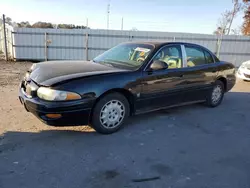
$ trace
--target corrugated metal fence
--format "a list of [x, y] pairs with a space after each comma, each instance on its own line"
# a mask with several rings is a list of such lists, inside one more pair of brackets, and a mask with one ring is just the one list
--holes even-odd
[[14, 59], [21, 60], [34, 60], [38, 61], [49, 60], [60, 60], [64, 59], [75, 60], [89, 60], [108, 49], [122, 42], [131, 41], [146, 41], [150, 40], [191, 42], [202, 45], [216, 53], [220, 45], [217, 44], [221, 41], [221, 47], [219, 48], [220, 59], [231, 62], [238, 66], [243, 62], [250, 59], [250, 37], [240, 36], [223, 36], [222, 41], [216, 35], [192, 34], [184, 33], [155, 32], [141, 31], [130, 31], [108, 30], [78, 29], [48, 29], [26, 28], [14, 28], [11, 35], [12, 41], [13, 51], [12, 55]]

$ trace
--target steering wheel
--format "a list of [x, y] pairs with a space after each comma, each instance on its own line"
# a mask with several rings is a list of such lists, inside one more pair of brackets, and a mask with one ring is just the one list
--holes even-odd
[[144, 57], [140, 57], [136, 59], [138, 60], [136, 61], [140, 62], [144, 62], [145, 58]]

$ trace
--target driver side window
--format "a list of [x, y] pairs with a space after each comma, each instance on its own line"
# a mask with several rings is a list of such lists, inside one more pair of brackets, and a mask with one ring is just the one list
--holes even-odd
[[181, 47], [176, 45], [174, 46], [167, 46], [163, 48], [159, 51], [158, 51], [156, 55], [153, 59], [153, 61], [155, 60], [159, 60], [165, 62], [167, 65], [168, 63], [168, 69], [182, 68], [182, 58]]

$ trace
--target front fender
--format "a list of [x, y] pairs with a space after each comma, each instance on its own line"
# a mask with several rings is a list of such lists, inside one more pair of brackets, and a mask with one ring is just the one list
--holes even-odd
[[58, 85], [54, 87], [55, 89], [69, 91], [78, 93], [82, 96], [91, 96], [97, 98], [99, 97], [108, 91], [115, 89], [124, 89], [130, 92], [131, 94], [136, 95], [136, 94], [141, 92], [140, 75], [141, 74], [135, 71], [136, 72], [134, 72], [118, 73], [110, 75], [99, 75], [85, 78], [81, 78], [76, 80], [72, 80], [68, 82]]

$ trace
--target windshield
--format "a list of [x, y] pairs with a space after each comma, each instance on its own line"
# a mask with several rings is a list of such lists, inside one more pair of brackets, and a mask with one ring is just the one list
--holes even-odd
[[106, 64], [106, 65], [117, 66], [121, 68], [132, 69], [134, 70], [140, 67], [145, 61], [145, 60], [152, 51], [154, 48], [154, 46], [149, 44], [125, 43], [127, 44], [121, 44], [112, 48], [109, 50], [98, 56], [93, 60], [94, 62]]

